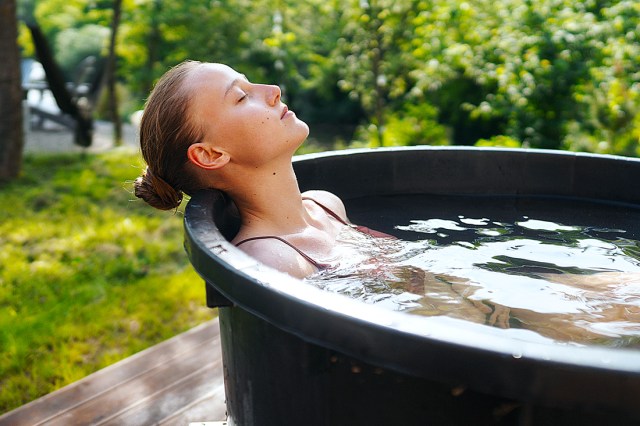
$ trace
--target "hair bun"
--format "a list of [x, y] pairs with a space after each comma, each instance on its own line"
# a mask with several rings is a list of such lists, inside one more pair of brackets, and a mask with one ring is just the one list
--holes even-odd
[[147, 167], [141, 176], [137, 178], [134, 184], [134, 189], [135, 195], [143, 200], [153, 207], [163, 210], [169, 210], [177, 208], [181, 203], [183, 196], [182, 191], [177, 190], [160, 177], [156, 175]]

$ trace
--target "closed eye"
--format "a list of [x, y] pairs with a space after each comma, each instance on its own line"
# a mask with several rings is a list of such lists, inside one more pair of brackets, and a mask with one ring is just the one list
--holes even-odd
[[248, 95], [245, 92], [237, 101], [237, 103], [240, 103], [246, 99]]

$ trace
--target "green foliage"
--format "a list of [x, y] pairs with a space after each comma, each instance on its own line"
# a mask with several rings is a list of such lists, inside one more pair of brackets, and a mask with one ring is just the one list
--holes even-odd
[[[432, 140], [428, 137], [406, 136], [420, 116], [405, 117], [408, 105], [437, 108], [437, 121], [448, 128], [450, 143], [472, 145], [478, 140], [503, 135], [535, 148], [562, 148], [638, 156], [638, 114], [640, 110], [640, 32], [640, 4], [636, 1], [506, 0], [498, 2], [487, 0], [309, 0], [305, 2], [250, 0], [164, 2], [160, 0], [126, 0], [118, 47], [120, 77], [140, 107], [156, 79], [170, 67], [187, 58], [228, 63], [255, 81], [281, 84], [286, 102], [309, 124], [326, 123], [364, 127], [368, 145], [388, 145], [387, 136], [402, 140]], [[65, 39], [57, 34], [90, 25], [107, 26], [110, 18], [109, 2], [82, 0], [20, 0], [21, 14], [37, 16], [51, 40]], [[21, 40], [27, 53], [30, 47], [22, 35]]]
[[122, 151], [94, 156], [65, 155], [51, 156], [29, 156], [25, 159], [23, 177], [0, 189], [0, 327], [0, 412], [4, 412], [81, 378], [90, 373], [185, 330], [211, 317], [210, 311], [204, 307], [205, 296], [202, 281], [191, 269], [182, 247], [182, 225], [180, 216], [156, 212], [136, 199], [130, 192], [130, 182], [141, 171], [141, 161], [135, 153]]
[[340, 69], [341, 79], [338, 84], [341, 89], [348, 92], [351, 99], [360, 101], [363, 109], [367, 112], [372, 125], [367, 128], [374, 129], [372, 142], [382, 146], [387, 144], [385, 132], [388, 105], [394, 100], [411, 101], [408, 90], [411, 85], [406, 52], [406, 47], [410, 42], [412, 35], [407, 25], [415, 16], [415, 9], [411, 1], [366, 0], [349, 2], [345, 12], [345, 22], [341, 37], [337, 41], [337, 47], [334, 54]]
[[56, 39], [57, 53], [56, 58], [58, 63], [65, 72], [69, 81], [74, 81], [76, 77], [74, 73], [83, 59], [92, 56], [98, 58], [105, 55], [109, 34], [109, 30], [105, 27], [94, 24], [90, 24], [77, 28], [69, 28], [59, 32]]
[[640, 156], [640, 84], [629, 85], [627, 81], [617, 77], [613, 77], [602, 82], [596, 87], [590, 87], [581, 93], [576, 94], [576, 98], [584, 105], [587, 111], [582, 122], [576, 120], [567, 123], [567, 136], [564, 141], [563, 148], [578, 151], [619, 154], [633, 156]]
[[504, 135], [500, 135], [489, 138], [491, 139], [481, 139], [476, 142], [475, 146], [482, 147], [494, 147], [515, 148], [519, 148], [523, 145], [519, 141]]
[[27, 5], [25, 9], [33, 11], [27, 14], [32, 14], [37, 23], [41, 26], [44, 32], [56, 50], [56, 54], [60, 54], [60, 49], [56, 45], [56, 41], [60, 32], [70, 29], [80, 29], [86, 25], [98, 25], [108, 30], [111, 15], [110, 6], [102, 7], [100, 3], [93, 0], [30, 0], [18, 2]]
[[[463, 77], [474, 82], [482, 98], [461, 105], [469, 111], [472, 120], [484, 117], [497, 120], [501, 124], [494, 133], [509, 135], [533, 147], [558, 148], [562, 146], [571, 122], [577, 123], [581, 131], [591, 132], [592, 117], [584, 112], [592, 110], [598, 92], [618, 73], [631, 90], [637, 90], [640, 79], [637, 69], [640, 47], [637, 42], [640, 10], [637, 2], [623, 1], [614, 3], [589, 1], [547, 0], [536, 2], [513, 0], [498, 2], [475, 0], [461, 3], [442, 0], [426, 5], [418, 16], [421, 25], [417, 29], [423, 44], [415, 45], [414, 56], [427, 64], [415, 73], [418, 80], [417, 86], [424, 90], [437, 90], [451, 79]], [[610, 132], [610, 125], [600, 122], [603, 128]], [[637, 102], [633, 101], [632, 110], [637, 110]]]
[[[422, 145], [448, 145], [449, 141], [446, 129], [437, 122], [437, 108], [425, 103], [418, 105], [410, 105], [404, 110], [394, 114], [387, 114], [384, 119], [385, 124], [381, 132], [374, 124], [360, 127], [356, 135], [356, 141], [368, 141], [368, 146], [399, 146]], [[380, 132], [383, 139], [379, 141]]]

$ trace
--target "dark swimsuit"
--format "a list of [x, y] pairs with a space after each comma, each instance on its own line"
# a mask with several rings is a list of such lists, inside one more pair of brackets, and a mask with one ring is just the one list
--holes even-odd
[[[344, 220], [337, 214], [327, 207], [314, 199], [306, 197], [301, 198], [313, 202], [316, 204], [332, 217], [344, 225], [348, 226], [368, 235], [379, 238], [396, 238], [391, 235], [376, 231], [366, 227], [354, 225], [349, 223]], [[247, 242], [256, 240], [267, 239], [275, 239], [282, 242], [290, 247], [300, 254], [306, 260], [317, 268], [322, 269], [329, 267], [329, 264], [318, 262], [288, 241], [278, 236], [258, 236], [245, 239], [235, 244], [237, 247]]]

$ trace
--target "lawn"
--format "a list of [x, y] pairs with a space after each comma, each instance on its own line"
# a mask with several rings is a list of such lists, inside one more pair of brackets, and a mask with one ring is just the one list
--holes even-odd
[[25, 158], [22, 177], [0, 187], [0, 413], [8, 411], [190, 328], [213, 317], [216, 311], [206, 309], [203, 282], [191, 268], [183, 248], [182, 212], [157, 212], [132, 195], [132, 182], [141, 170], [142, 163], [138, 155], [130, 149], [100, 154], [31, 155]]

